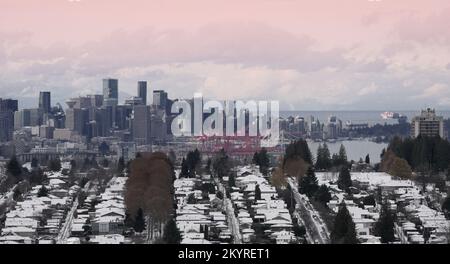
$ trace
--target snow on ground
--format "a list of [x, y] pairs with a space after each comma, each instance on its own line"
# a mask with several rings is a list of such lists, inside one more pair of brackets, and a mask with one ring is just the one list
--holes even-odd
[[[356, 180], [360, 182], [365, 182], [372, 186], [377, 186], [387, 184], [394, 184], [403, 183], [410, 184], [412, 181], [404, 180], [399, 180], [395, 179], [390, 175], [386, 173], [382, 172], [351, 172], [351, 176], [352, 180]], [[316, 176], [320, 184], [324, 184], [330, 181], [336, 181], [338, 177], [339, 173], [325, 172], [316, 172]]]

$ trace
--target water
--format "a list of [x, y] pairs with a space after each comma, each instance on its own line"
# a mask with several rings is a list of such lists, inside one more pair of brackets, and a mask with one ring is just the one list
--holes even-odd
[[[347, 141], [338, 141], [334, 143], [328, 142], [327, 143], [329, 149], [331, 154], [339, 152], [339, 149], [342, 143], [346, 149], [348, 160], [352, 160], [357, 161], [361, 158], [364, 160], [367, 154], [369, 154], [372, 163], [376, 163], [380, 162], [380, 155], [383, 148], [387, 148], [388, 144], [386, 143], [377, 143], [367, 140], [354, 140], [350, 141], [346, 140]], [[308, 141], [309, 147], [314, 158], [316, 157], [319, 144], [321, 144], [320, 142]]]
[[[397, 120], [393, 119], [383, 120], [380, 114], [384, 111], [281, 111], [280, 114], [281, 117], [298, 116], [303, 117], [308, 121], [310, 116], [317, 118], [322, 122], [326, 122], [329, 116], [333, 115], [342, 120], [344, 124], [348, 121], [350, 121], [353, 123], [367, 123], [371, 126], [378, 124], [398, 124]], [[405, 111], [392, 111], [403, 115], [408, 117], [408, 122], [415, 116], [420, 115], [420, 110], [414, 111], [409, 110]], [[437, 115], [443, 116], [445, 118], [450, 118], [450, 111], [446, 110], [444, 111], [440, 111], [436, 110]]]

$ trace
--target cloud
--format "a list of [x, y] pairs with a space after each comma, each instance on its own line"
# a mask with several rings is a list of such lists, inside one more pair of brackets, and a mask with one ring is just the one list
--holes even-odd
[[377, 85], [373, 83], [372, 83], [368, 86], [363, 88], [357, 93], [359, 96], [363, 96], [367, 95], [372, 94], [378, 91], [379, 89]]

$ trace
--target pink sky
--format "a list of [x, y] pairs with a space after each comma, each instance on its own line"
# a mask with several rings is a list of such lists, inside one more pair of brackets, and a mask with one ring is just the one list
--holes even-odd
[[[220, 97], [230, 95], [220, 91], [233, 89], [238, 97], [257, 96], [285, 100], [288, 108], [302, 108], [327, 107], [346, 108], [377, 107], [370, 98], [374, 95], [392, 97], [382, 103], [380, 108], [415, 108], [430, 104], [439, 108], [450, 108], [449, 70], [450, 66], [450, 32], [447, 28], [450, 23], [450, 3], [446, 0], [382, 0], [378, 1], [362, 0], [226, 0], [82, 0], [76, 2], [65, 0], [0, 0], [0, 51], [0, 87], [1, 91], [15, 86], [22, 91], [21, 96], [33, 94], [42, 88], [54, 91], [56, 96], [66, 84], [76, 93], [97, 91], [101, 78], [107, 75], [123, 79], [123, 91], [132, 95], [136, 78], [148, 79], [157, 87], [186, 97], [198, 90]], [[439, 94], [432, 94], [437, 84], [441, 88]], [[409, 101], [404, 99], [404, 93], [411, 94]], [[348, 94], [359, 95], [350, 99]]]

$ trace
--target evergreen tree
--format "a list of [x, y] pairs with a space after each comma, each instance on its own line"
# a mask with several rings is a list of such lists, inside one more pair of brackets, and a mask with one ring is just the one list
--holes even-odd
[[175, 221], [172, 219], [170, 219], [166, 224], [164, 230], [163, 240], [168, 244], [180, 244], [182, 238], [181, 235], [180, 231], [177, 226]]
[[380, 216], [375, 226], [375, 235], [381, 237], [381, 242], [383, 243], [387, 243], [392, 242], [395, 240], [394, 229], [394, 220], [393, 216], [388, 207], [386, 202], [382, 205], [382, 209], [380, 213]]
[[51, 171], [56, 172], [60, 171], [61, 169], [61, 160], [60, 162], [59, 158], [55, 158], [57, 159], [51, 159], [49, 162], [48, 166]]
[[347, 153], [346, 155], [346, 150], [343, 144], [341, 144], [338, 155], [338, 164], [336, 165], [343, 166], [348, 164]]
[[349, 212], [345, 204], [342, 204], [340, 207], [338, 212], [335, 218], [334, 228], [331, 234], [331, 240], [332, 244], [357, 244], [355, 225]]
[[363, 198], [363, 204], [366, 205], [372, 206], [376, 206], [376, 201], [374, 196], [372, 195], [370, 195]]
[[125, 168], [125, 162], [123, 157], [120, 157], [118, 161], [117, 168], [117, 172], [119, 173], [123, 173]]
[[330, 169], [332, 165], [332, 161], [330, 156], [330, 152], [326, 143], [322, 144], [324, 145], [319, 145], [317, 152], [316, 164], [315, 165], [316, 169], [321, 170], [326, 170]]
[[450, 196], [447, 196], [442, 205], [442, 210], [447, 217], [449, 217], [450, 215]]
[[340, 170], [340, 171], [337, 183], [339, 189], [343, 190], [348, 191], [349, 187], [353, 186], [352, 185], [351, 175], [349, 170], [347, 166], [342, 166]]
[[365, 162], [366, 164], [370, 164], [370, 157], [368, 153], [365, 158]]
[[144, 231], [145, 227], [145, 220], [142, 208], [139, 208], [137, 212], [137, 214], [134, 221], [134, 227], [135, 232], [140, 233]]
[[283, 164], [283, 167], [287, 160], [292, 159], [296, 159], [300, 158], [304, 160], [306, 162], [311, 165], [313, 164], [312, 159], [312, 155], [309, 148], [307, 143], [305, 139], [302, 139], [295, 141], [287, 146], [285, 153]]
[[189, 170], [188, 165], [185, 159], [185, 158], [182, 159], [181, 168], [180, 177], [188, 177], [189, 175]]
[[17, 178], [20, 176], [21, 176], [23, 170], [21, 165], [17, 159], [16, 156], [12, 156], [10, 160], [8, 162], [6, 166], [6, 172], [16, 178]]
[[327, 204], [332, 198], [331, 194], [327, 186], [323, 184], [323, 185], [320, 186], [315, 195], [315, 199], [321, 203], [325, 205], [327, 205]]
[[43, 184], [42, 186], [38, 191], [37, 196], [40, 197], [44, 197], [48, 196], [48, 190]]
[[260, 186], [257, 184], [255, 188], [255, 200], [261, 200], [261, 193]]
[[229, 176], [230, 175], [231, 167], [231, 161], [225, 150], [222, 148], [215, 156], [212, 163], [213, 167], [213, 172], [214, 170], [215, 175], [221, 179], [225, 176]]
[[229, 177], [229, 179], [228, 183], [230, 188], [235, 187], [236, 185], [235, 181], [236, 177], [236, 173], [231, 173]]
[[39, 166], [38, 161], [36, 158], [32, 158], [31, 163], [31, 168], [35, 169], [36, 168]]
[[318, 185], [318, 181], [315, 175], [314, 169], [310, 166], [307, 171], [306, 175], [302, 177], [299, 181], [299, 184], [298, 189], [301, 194], [305, 194], [309, 197], [311, 197], [315, 194], [319, 187]]

